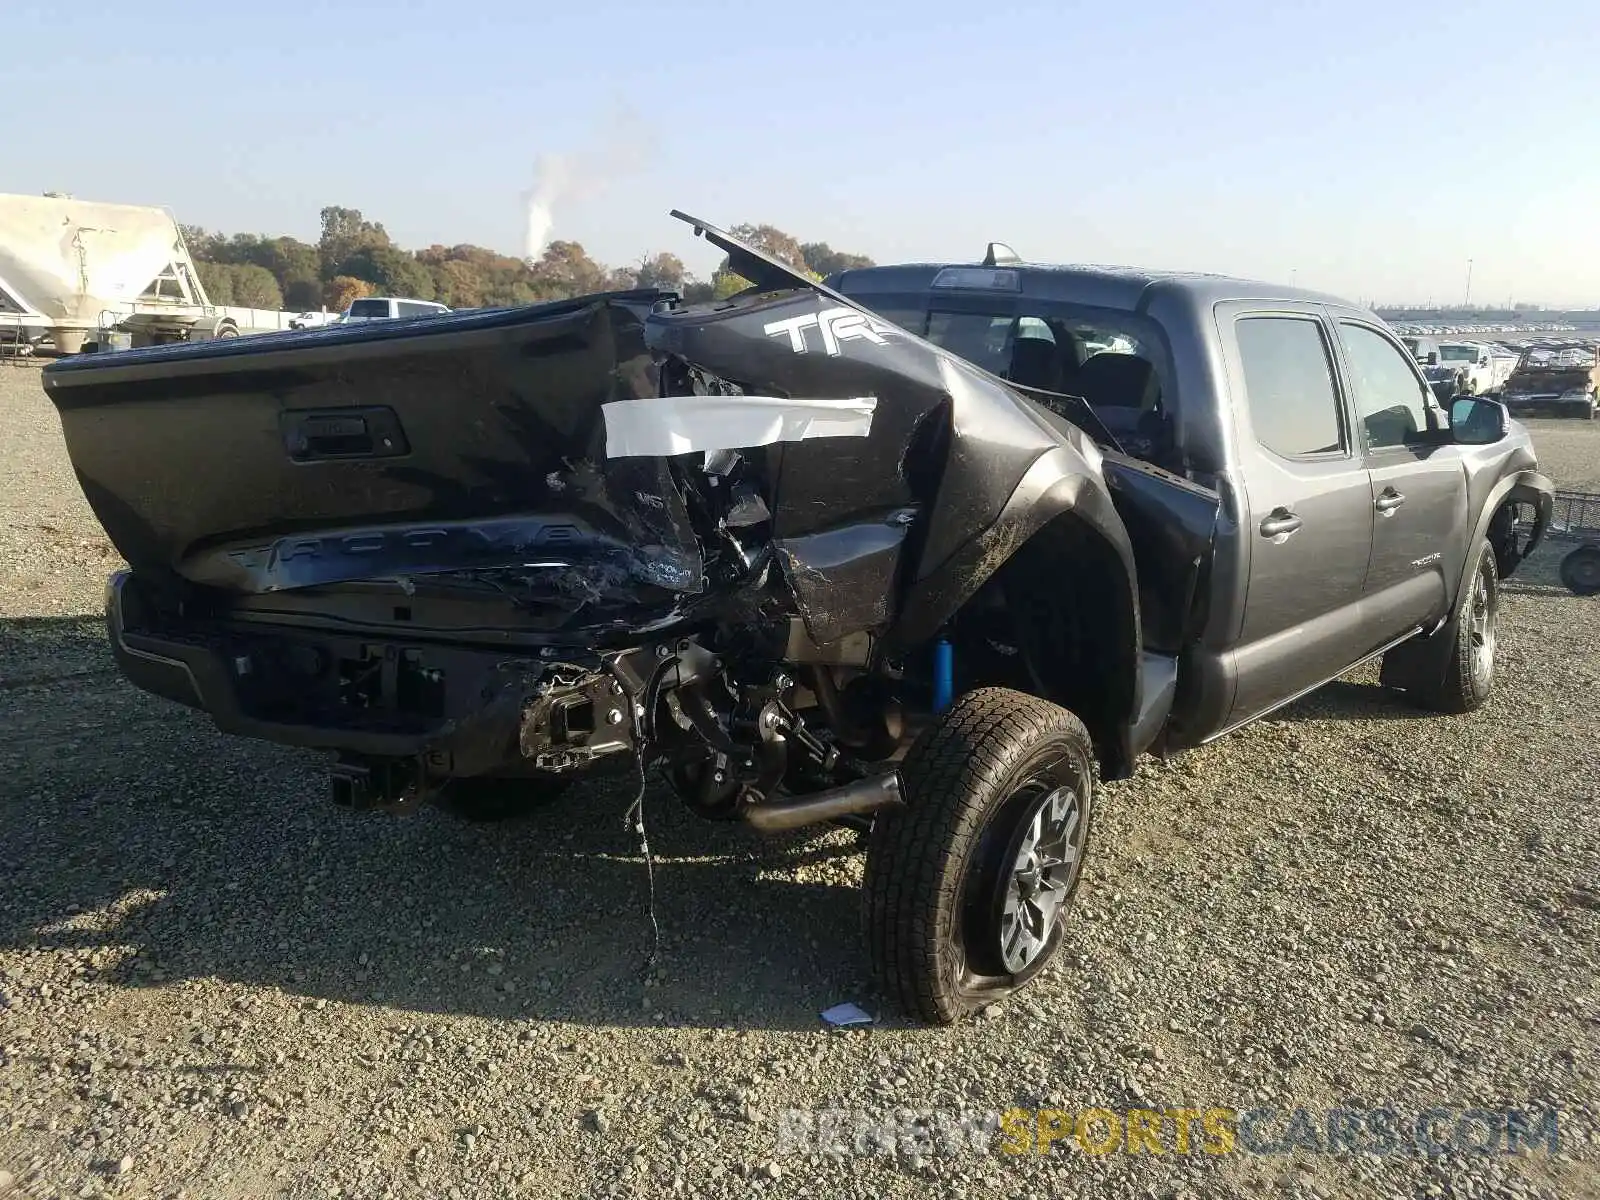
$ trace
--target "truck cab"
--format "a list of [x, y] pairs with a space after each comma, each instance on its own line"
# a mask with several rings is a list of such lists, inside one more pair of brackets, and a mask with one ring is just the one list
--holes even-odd
[[[1415, 360], [1425, 338], [1405, 343], [1377, 315], [1330, 295], [1217, 277], [1006, 261], [991, 251], [982, 264], [873, 267], [841, 272], [828, 282], [873, 312], [999, 376], [1091, 430], [1100, 425], [1115, 445], [1107, 470], [1130, 458], [1216, 495], [1219, 514], [1194, 609], [1173, 620], [1170, 598], [1141, 587], [1144, 650], [1174, 654], [1183, 683], [1161, 740], [1168, 748], [1196, 745], [1262, 715], [1366, 660], [1444, 627], [1475, 567], [1478, 547], [1493, 531], [1505, 567], [1517, 561], [1508, 533], [1513, 495], [1538, 505], [1541, 489], [1527, 432], [1512, 422], [1492, 448], [1454, 442], [1451, 415]], [[1141, 519], [1113, 478], [1111, 491], [1130, 530], [1141, 575], [1160, 577], [1158, 538], [1139, 536]], [[1174, 645], [1173, 628], [1193, 631]]]

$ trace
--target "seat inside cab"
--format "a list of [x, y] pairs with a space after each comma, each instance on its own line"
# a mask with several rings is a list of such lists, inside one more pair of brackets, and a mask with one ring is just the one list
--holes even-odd
[[1160, 377], [1153, 361], [1135, 351], [1141, 348], [1123, 336], [1102, 337], [1045, 319], [1018, 317], [1012, 332], [1008, 364], [1001, 376], [1022, 387], [1083, 398], [1128, 454], [1175, 471], [1170, 424], [1163, 406]]

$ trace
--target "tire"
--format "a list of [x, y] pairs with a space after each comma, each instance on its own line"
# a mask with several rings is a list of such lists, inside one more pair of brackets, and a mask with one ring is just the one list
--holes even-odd
[[1434, 636], [1444, 638], [1448, 652], [1442, 674], [1422, 680], [1413, 693], [1414, 701], [1426, 709], [1443, 714], [1464, 714], [1480, 708], [1488, 699], [1493, 687], [1499, 588], [1499, 577], [1494, 550], [1486, 539], [1477, 546], [1473, 567], [1448, 625]]
[[1587, 544], [1573, 550], [1563, 557], [1559, 566], [1559, 576], [1564, 586], [1577, 595], [1584, 596], [1600, 594], [1600, 545]]
[[962, 696], [910, 749], [902, 766], [907, 808], [878, 814], [872, 826], [865, 873], [864, 931], [877, 981], [903, 1013], [943, 1026], [1016, 991], [1036, 976], [1057, 951], [1064, 936], [1064, 915], [1079, 881], [1093, 810], [1095, 758], [1091, 739], [1076, 715], [1023, 692], [985, 687]]
[[570, 786], [571, 780], [546, 777], [472, 777], [449, 779], [436, 799], [438, 806], [453, 816], [472, 823], [491, 824], [514, 820], [554, 801]]

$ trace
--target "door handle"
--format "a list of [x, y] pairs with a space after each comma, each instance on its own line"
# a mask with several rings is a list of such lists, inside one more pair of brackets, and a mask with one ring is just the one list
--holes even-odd
[[1375, 502], [1375, 508], [1378, 513], [1387, 515], [1400, 507], [1405, 501], [1405, 495], [1390, 487], [1382, 493]]
[[1263, 537], [1273, 538], [1289, 535], [1301, 528], [1303, 522], [1299, 516], [1284, 507], [1275, 508], [1261, 523], [1260, 530]]

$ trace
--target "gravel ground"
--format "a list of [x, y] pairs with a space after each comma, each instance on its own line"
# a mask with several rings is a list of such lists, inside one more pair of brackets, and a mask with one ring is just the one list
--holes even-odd
[[[657, 969], [641, 979], [650, 946], [644, 867], [620, 820], [632, 789], [594, 784], [511, 826], [473, 827], [431, 810], [403, 819], [333, 809], [312, 756], [218, 736], [202, 716], [132, 691], [112, 670], [95, 614], [113, 553], [81, 499], [33, 366], [0, 366], [0, 1082], [0, 1190], [27, 1196], [534, 1196], [575, 1195], [1192, 1197], [1196, 1196], [1600, 1196], [1600, 1146], [1593, 1110], [1600, 1073], [1600, 833], [1600, 601], [1565, 594], [1546, 551], [1504, 589], [1498, 691], [1488, 710], [1462, 719], [1415, 719], [1360, 675], [1330, 686], [1271, 720], [1105, 791], [1071, 951], [1025, 998], [953, 1031], [887, 1022], [867, 1031], [825, 1033], [818, 1009], [867, 994], [857, 924], [860, 859], [843, 832], [767, 842], [744, 830], [698, 824], [655, 787], [647, 794], [662, 941]], [[1002, 1110], [1014, 1107], [1331, 1107], [1558, 1107], [1561, 1153], [1476, 1156], [1170, 1153], [1089, 1155], [1070, 1141], [1049, 1155], [890, 1153], [845, 1158], [780, 1152], [778, 1113], [795, 1108]], [[1539, 422], [1534, 436], [1560, 484], [1600, 491], [1600, 426]]]

